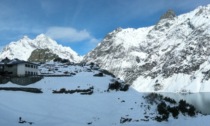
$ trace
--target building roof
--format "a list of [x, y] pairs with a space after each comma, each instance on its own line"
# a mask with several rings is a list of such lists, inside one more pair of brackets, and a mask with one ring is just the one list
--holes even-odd
[[31, 62], [30, 62], [22, 60], [17, 59], [13, 59], [11, 60], [7, 58], [3, 59], [1, 62], [0, 60], [0, 65], [6, 65], [4, 64], [10, 65], [23, 64], [30, 64], [37, 65], [37, 66], [39, 65]]

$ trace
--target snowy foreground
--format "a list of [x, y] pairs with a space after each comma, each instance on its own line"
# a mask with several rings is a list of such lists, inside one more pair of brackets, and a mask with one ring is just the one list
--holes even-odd
[[[168, 122], [158, 122], [154, 120], [150, 119], [147, 122], [142, 120], [146, 120], [145, 116], [149, 116], [157, 114], [156, 107], [150, 105], [150, 109], [148, 109], [148, 105], [143, 97], [141, 97], [145, 94], [138, 92], [131, 88], [126, 92], [117, 91], [113, 91], [107, 92], [108, 85], [113, 79], [111, 76], [105, 75], [102, 77], [94, 77], [93, 75], [99, 71], [87, 72], [81, 67], [76, 69], [80, 72], [73, 76], [59, 77], [45, 77], [40, 81], [34, 84], [26, 86], [21, 86], [10, 83], [2, 84], [1, 87], [31, 87], [40, 88], [44, 92], [39, 94], [17, 91], [0, 91], [0, 100], [1, 98], [0, 107], [0, 126], [19, 126], [24, 125], [47, 126], [83, 126], [87, 125], [94, 126], [116, 126], [120, 125], [131, 126], [152, 126], [157, 125], [178, 126], [205, 126], [209, 124], [210, 120], [210, 116], [206, 116], [198, 115], [195, 117], [184, 116], [180, 114], [178, 120], [170, 117]], [[92, 86], [94, 87], [94, 91], [92, 95], [82, 95], [78, 93], [70, 94], [53, 94], [52, 91], [55, 90], [59, 90], [63, 88], [70, 90], [77, 89], [86, 89]], [[129, 122], [121, 123], [123, 118], [133, 119]], [[21, 116], [21, 120], [24, 120], [28, 123], [18, 123]]]

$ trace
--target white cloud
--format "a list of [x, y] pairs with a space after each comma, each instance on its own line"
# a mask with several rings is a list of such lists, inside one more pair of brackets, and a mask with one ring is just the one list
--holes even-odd
[[54, 39], [58, 39], [63, 40], [70, 42], [77, 42], [85, 40], [94, 40], [95, 38], [91, 36], [89, 32], [88, 31], [84, 29], [85, 30], [78, 30], [74, 28], [68, 27], [51, 27], [47, 30], [46, 35]]
[[96, 44], [101, 41], [101, 39], [91, 38], [90, 41], [91, 44]]
[[88, 45], [88, 46], [90, 50], [96, 47], [97, 45], [101, 40], [102, 39], [100, 39], [93, 38], [89, 40]]
[[80, 47], [80, 54], [83, 55], [87, 54], [89, 52], [95, 48], [101, 40], [102, 39], [97, 39], [93, 38], [89, 40], [85, 43], [82, 44], [84, 45]]

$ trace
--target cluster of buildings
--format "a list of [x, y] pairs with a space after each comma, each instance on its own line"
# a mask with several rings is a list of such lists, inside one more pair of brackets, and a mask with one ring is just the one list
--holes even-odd
[[40, 65], [33, 63], [17, 59], [9, 60], [11, 59], [6, 58], [1, 61], [0, 62], [0, 76], [34, 76], [38, 75], [38, 66]]

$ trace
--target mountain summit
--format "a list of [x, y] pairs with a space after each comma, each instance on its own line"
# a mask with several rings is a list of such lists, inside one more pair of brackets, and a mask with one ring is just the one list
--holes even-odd
[[192, 92], [210, 91], [209, 83], [210, 83], [210, 32], [210, 5], [204, 7], [200, 7], [188, 13], [175, 17], [172, 11], [167, 12], [159, 22], [155, 25], [150, 27], [135, 29], [129, 28], [125, 29], [115, 30], [107, 35], [98, 46], [84, 57], [84, 61], [91, 62], [96, 62], [104, 69], [106, 69], [122, 79], [124, 79], [127, 84], [131, 84], [136, 90], [143, 91], [151, 91]]
[[0, 55], [0, 59], [3, 59], [7, 57], [11, 59], [17, 58], [22, 60], [26, 60], [27, 61], [33, 51], [37, 49], [48, 49], [52, 52], [57, 55], [61, 58], [69, 59], [70, 61], [77, 62], [81, 61], [82, 58], [74, 51], [69, 47], [65, 47], [61, 45], [60, 45], [55, 41], [43, 34], [40, 34], [34, 39], [33, 40], [25, 36], [21, 39], [15, 42], [11, 42], [10, 44], [5, 47]]
[[177, 16], [176, 15], [174, 11], [170, 9], [171, 10], [169, 10], [163, 15], [162, 15], [160, 19], [175, 19], [173, 18]]

